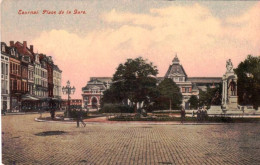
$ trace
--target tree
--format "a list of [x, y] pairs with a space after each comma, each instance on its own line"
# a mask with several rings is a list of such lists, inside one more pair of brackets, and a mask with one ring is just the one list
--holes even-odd
[[238, 77], [237, 88], [238, 100], [239, 104], [246, 105], [251, 104], [256, 108], [260, 106], [260, 60], [260, 56], [255, 57], [251, 55], [247, 55], [249, 56], [244, 60], [246, 61], [241, 62], [235, 70], [234, 70]]
[[220, 93], [222, 93], [222, 85], [220, 84], [218, 85], [216, 85], [218, 86], [214, 88], [210, 88], [208, 87], [206, 91], [199, 90], [199, 105], [200, 107], [205, 106], [207, 106], [207, 108], [210, 108], [211, 105], [221, 105], [221, 97]]
[[179, 88], [173, 80], [169, 78], [165, 78], [158, 86], [157, 88], [159, 92], [159, 96], [157, 99], [157, 104], [160, 104], [156, 106], [158, 107], [156, 108], [163, 109], [168, 108], [171, 110], [172, 108], [177, 109], [179, 109], [182, 102], [182, 95]]
[[135, 109], [135, 113], [137, 109], [137, 103], [143, 102], [147, 104], [152, 100], [154, 96], [156, 91], [155, 90], [157, 81], [155, 77], [158, 73], [157, 67], [145, 60], [141, 57], [138, 58], [134, 59], [127, 59], [127, 60], [124, 64], [120, 64], [117, 69], [114, 75], [112, 80], [113, 82], [111, 87], [113, 90], [111, 91], [114, 95], [119, 97], [119, 100], [125, 100], [129, 99], [133, 104], [134, 102]]
[[197, 109], [198, 107], [199, 101], [197, 97], [198, 96], [192, 95], [189, 99], [189, 101], [188, 101], [190, 104], [190, 109]]

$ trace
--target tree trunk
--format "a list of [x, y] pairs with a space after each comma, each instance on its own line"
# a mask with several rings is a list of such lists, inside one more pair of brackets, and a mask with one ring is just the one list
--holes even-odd
[[137, 111], [137, 102], [135, 102], [134, 108], [134, 112], [136, 115]]
[[169, 105], [170, 108], [169, 109], [171, 110], [171, 98], [170, 101], [170, 107]]

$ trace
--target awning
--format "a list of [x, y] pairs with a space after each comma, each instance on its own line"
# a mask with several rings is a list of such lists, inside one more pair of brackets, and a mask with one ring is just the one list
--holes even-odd
[[22, 100], [35, 101], [40, 100], [38, 98], [28, 95], [24, 95], [23, 97], [22, 95]]

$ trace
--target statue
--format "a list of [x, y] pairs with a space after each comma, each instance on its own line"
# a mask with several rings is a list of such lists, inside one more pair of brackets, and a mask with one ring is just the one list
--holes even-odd
[[236, 96], [236, 84], [233, 78], [232, 80], [229, 84], [228, 88], [231, 88], [231, 96]]
[[233, 68], [233, 65], [230, 58], [226, 63], [226, 66], [227, 72], [231, 72]]

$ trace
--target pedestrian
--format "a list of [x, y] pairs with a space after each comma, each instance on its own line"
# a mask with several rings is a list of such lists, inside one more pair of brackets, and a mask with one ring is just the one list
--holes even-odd
[[81, 126], [79, 124], [81, 123], [79, 123], [80, 121], [85, 128], [86, 124], [83, 120], [83, 113], [82, 109], [78, 109], [77, 114], [77, 127]]
[[202, 110], [198, 109], [197, 114], [197, 121], [200, 121], [201, 119], [201, 111]]
[[185, 115], [186, 115], [184, 108], [182, 108], [181, 113], [181, 121], [182, 125], [185, 119]]
[[55, 118], [55, 111], [52, 107], [50, 110], [51, 118], [53, 121]]

